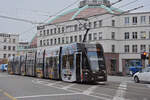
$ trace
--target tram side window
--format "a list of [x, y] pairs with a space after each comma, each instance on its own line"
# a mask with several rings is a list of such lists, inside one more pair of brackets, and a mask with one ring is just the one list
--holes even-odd
[[74, 62], [74, 58], [73, 54], [71, 55], [64, 55], [62, 59], [63, 63], [62, 61], [62, 67], [68, 69], [72, 69], [74, 67], [74, 63], [72, 62]]
[[63, 55], [62, 60], [62, 67], [65, 68], [66, 68], [66, 64], [67, 56], [65, 55]]
[[69, 61], [71, 70], [73, 67], [74, 56], [73, 55], [69, 55]]

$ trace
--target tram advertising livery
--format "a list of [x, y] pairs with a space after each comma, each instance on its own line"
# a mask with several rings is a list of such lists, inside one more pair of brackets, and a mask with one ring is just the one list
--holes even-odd
[[[70, 44], [60, 47], [44, 49], [46, 50], [40, 50], [31, 54], [27, 54], [26, 57], [23, 57], [17, 62], [13, 59], [17, 57], [15, 57], [11, 58], [9, 62], [9, 69], [8, 73], [12, 74], [16, 74], [16, 70], [18, 71], [18, 67], [19, 69], [20, 67], [21, 72], [26, 74], [28, 76], [34, 76], [42, 78], [46, 78], [50, 79], [61, 80], [69, 82], [86, 82], [86, 83], [90, 82], [94, 82], [107, 81], [107, 75], [103, 49], [101, 45], [97, 43], [97, 44], [77, 43], [72, 43], [74, 44]], [[18, 73], [17, 74], [23, 75], [24, 74]]]

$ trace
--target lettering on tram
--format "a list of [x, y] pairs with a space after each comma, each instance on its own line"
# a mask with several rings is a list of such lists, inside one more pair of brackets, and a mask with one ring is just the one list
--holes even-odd
[[103, 47], [98, 43], [94, 44], [80, 43], [72, 43], [74, 44], [69, 44], [64, 46], [40, 50], [36, 52], [29, 52], [24, 55], [9, 58], [8, 72], [9, 74], [13, 74], [31, 76], [50, 79], [59, 80], [70, 82], [86, 82], [86, 83], [90, 82], [94, 82], [107, 81], [106, 65], [105, 64], [104, 54]]

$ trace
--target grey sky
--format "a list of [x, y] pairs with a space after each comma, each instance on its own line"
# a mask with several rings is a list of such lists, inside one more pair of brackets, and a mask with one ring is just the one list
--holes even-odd
[[[52, 15], [59, 11], [65, 7], [71, 4], [77, 0], [0, 0], [0, 15], [4, 15], [18, 18], [27, 19], [33, 21], [41, 22], [42, 21], [48, 18], [48, 15]], [[16, 33], [21, 34], [20, 36], [20, 40], [24, 40], [23, 41], [27, 40], [27, 41], [31, 40], [33, 36], [34, 36], [36, 32], [36, 28], [32, 29], [35, 25], [30, 24], [28, 23], [17, 21], [6, 19], [0, 18], [0, 32], [4, 32], [8, 33], [8, 32], [12, 33]], [[138, 1], [132, 4], [122, 8], [124, 10], [130, 9], [141, 5], [145, 5], [146, 7], [143, 8], [136, 11], [136, 12], [143, 11], [150, 11], [150, 0], [138, 0]], [[117, 7], [118, 7], [125, 4], [129, 2], [136, 1], [134, 0], [124, 0], [121, 2], [114, 6]], [[68, 9], [74, 8], [78, 6], [78, 3], [73, 6]], [[114, 1], [113, 2], [117, 0], [110, 0], [112, 1], [110, 2]]]

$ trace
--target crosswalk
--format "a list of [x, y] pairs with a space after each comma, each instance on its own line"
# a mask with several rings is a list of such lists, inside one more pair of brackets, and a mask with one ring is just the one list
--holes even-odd
[[[38, 84], [46, 86], [55, 88], [70, 92], [72, 93], [84, 95], [96, 98], [102, 100], [128, 100], [130, 99], [126, 99], [127, 90], [131, 89], [130, 85], [131, 87], [132, 85], [133, 89], [137, 88], [138, 90], [138, 87], [133, 87], [134, 85], [138, 85], [137, 84], [129, 82], [124, 82], [117, 84], [113, 82], [111, 83], [107, 83], [110, 85], [87, 85], [86, 83], [86, 85], [74, 83], [68, 83], [61, 81], [44, 81], [41, 79], [42, 80], [37, 79], [32, 81], [34, 84]], [[139, 89], [150, 88], [150, 84], [143, 84], [145, 85], [141, 85], [144, 87], [140, 87]], [[142, 84], [138, 84], [140, 85]]]

